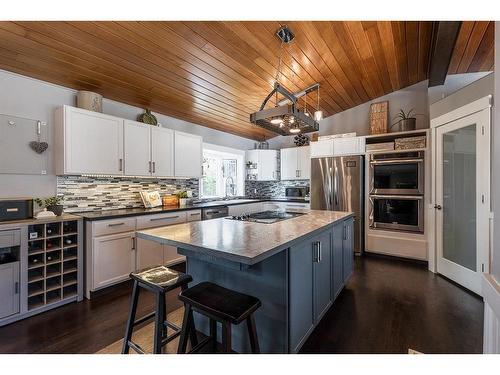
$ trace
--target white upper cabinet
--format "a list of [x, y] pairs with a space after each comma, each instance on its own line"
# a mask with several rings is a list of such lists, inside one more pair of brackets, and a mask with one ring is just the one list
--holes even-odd
[[60, 175], [77, 174], [92, 174], [137, 176], [174, 177], [200, 177], [202, 161], [202, 137], [182, 132], [175, 132], [171, 129], [153, 126], [133, 121], [68, 106], [64, 106], [56, 110], [55, 133], [55, 154], [56, 174]]
[[125, 120], [124, 125], [124, 167], [125, 175], [130, 176], [151, 176], [151, 159], [150, 155], [151, 131], [151, 125], [149, 125], [133, 121]]
[[277, 160], [278, 156], [278, 150], [262, 150], [248, 150], [246, 153], [246, 160], [251, 162], [257, 165], [257, 169], [247, 169], [247, 174], [257, 175], [253, 180], [264, 181], [273, 181], [278, 179], [278, 164]]
[[306, 180], [310, 178], [310, 146], [303, 146], [301, 147], [297, 147], [291, 148], [281, 149], [281, 180]]
[[174, 176], [174, 131], [170, 129], [159, 127], [151, 127], [151, 150], [152, 172], [153, 175], [159, 177], [170, 177]]
[[303, 146], [297, 148], [297, 152], [298, 158], [297, 156], [299, 176], [297, 177], [300, 179], [306, 180], [310, 179], [311, 163], [310, 146]]
[[311, 148], [311, 158], [337, 156], [348, 155], [365, 154], [365, 137], [338, 137], [340, 138], [328, 139], [320, 140], [316, 142], [311, 142], [310, 146]]
[[296, 148], [286, 148], [281, 150], [281, 180], [293, 180], [298, 178], [298, 153]]
[[202, 161], [202, 137], [186, 133], [176, 131], [174, 132], [175, 156], [175, 169], [174, 167], [175, 176], [180, 177], [186, 177], [197, 178], [201, 177]]
[[335, 138], [333, 141], [333, 148], [335, 156], [339, 155], [361, 154], [365, 152], [365, 137], [347, 137], [345, 138]]
[[311, 158], [320, 157], [324, 157], [333, 156], [334, 151], [333, 144], [333, 140], [329, 139], [325, 140], [319, 140], [315, 142], [311, 142], [310, 145], [310, 150]]
[[56, 140], [55, 144], [56, 154], [56, 174], [97, 174], [124, 175], [123, 134], [123, 119], [68, 106], [64, 106], [56, 111]]

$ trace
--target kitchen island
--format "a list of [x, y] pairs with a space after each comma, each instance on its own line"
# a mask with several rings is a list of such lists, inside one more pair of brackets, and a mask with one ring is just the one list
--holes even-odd
[[[255, 296], [261, 300], [262, 305], [255, 316], [260, 347], [263, 353], [296, 353], [333, 302], [353, 271], [353, 213], [310, 210], [299, 216], [270, 224], [234, 220], [222, 218], [157, 228], [137, 232], [138, 237], [177, 247], [179, 253], [185, 255], [187, 260], [186, 272], [192, 276], [195, 283], [210, 281], [230, 289]], [[232, 335], [233, 350], [240, 352], [251, 352], [246, 327], [244, 323], [233, 328]], [[208, 334], [208, 320], [196, 314], [195, 319], [197, 329]]]

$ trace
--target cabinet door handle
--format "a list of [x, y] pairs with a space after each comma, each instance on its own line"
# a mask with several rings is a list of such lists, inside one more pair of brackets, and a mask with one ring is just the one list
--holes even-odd
[[14, 294], [19, 294], [19, 282], [15, 282], [14, 287]]
[[346, 226], [344, 226], [343, 229], [343, 240], [346, 240], [347, 239], [346, 230]]
[[321, 243], [319, 240], [317, 243], [318, 258], [317, 256], [318, 260], [318, 262], [321, 262], [322, 258], [322, 248]]
[[149, 168], [148, 172], [151, 173], [152, 173], [152, 163], [153, 162], [149, 161]]
[[132, 242], [132, 249], [131, 249], [132, 251], [136, 249], [136, 238], [134, 237], [131, 238]]
[[123, 171], [123, 160], [121, 157], [119, 160], [119, 171]]
[[202, 214], [198, 212], [196, 213], [190, 213], [190, 216], [198, 216]]
[[108, 227], [112, 227], [124, 225], [125, 223], [123, 222], [119, 222], [121, 223], [116, 223], [108, 224]]
[[153, 173], [156, 173], [155, 162], [155, 161], [152, 162], [153, 168]]

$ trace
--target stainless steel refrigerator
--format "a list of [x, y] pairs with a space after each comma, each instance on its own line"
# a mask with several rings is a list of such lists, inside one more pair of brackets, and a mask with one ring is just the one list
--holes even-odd
[[364, 156], [339, 156], [335, 157], [315, 158], [311, 159], [311, 185], [310, 189], [311, 209], [322, 210], [345, 211], [355, 212], [355, 236], [354, 240], [355, 252], [359, 254], [364, 251]]

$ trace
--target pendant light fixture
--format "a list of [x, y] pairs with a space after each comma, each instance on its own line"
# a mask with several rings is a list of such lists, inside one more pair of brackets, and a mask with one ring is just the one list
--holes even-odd
[[[307, 101], [304, 110], [299, 109], [298, 97], [305, 95], [313, 89], [317, 88], [319, 94], [319, 84], [314, 85], [296, 95], [290, 92], [280, 84], [280, 80], [282, 65], [282, 58], [284, 46], [292, 41], [296, 35], [287, 27], [283, 26], [275, 33], [281, 41], [280, 48], [280, 53], [277, 71], [273, 90], [267, 96], [264, 100], [259, 110], [250, 115], [250, 122], [251, 122], [265, 129], [272, 131], [281, 135], [314, 132], [319, 130], [319, 123], [314, 119], [319, 109], [319, 97], [317, 110], [312, 117], [307, 110]], [[268, 102], [274, 95], [276, 98], [274, 108], [265, 108]], [[278, 94], [285, 98], [278, 102]]]
[[323, 118], [323, 111], [320, 110], [320, 104], [319, 106], [320, 97], [319, 86], [318, 84], [317, 97], [317, 106], [316, 110], [314, 114], [314, 120], [319, 123]]

